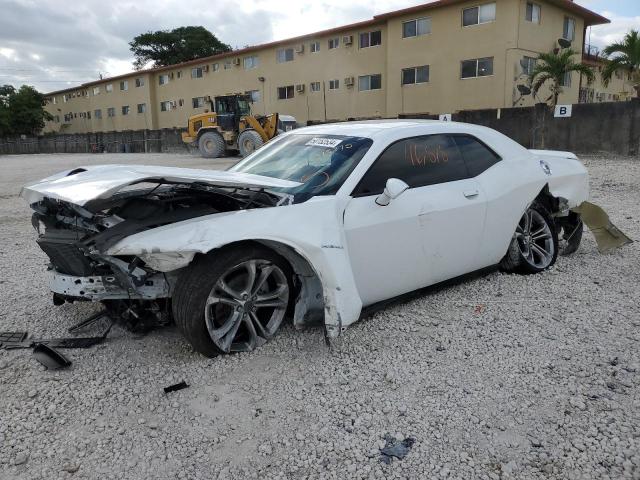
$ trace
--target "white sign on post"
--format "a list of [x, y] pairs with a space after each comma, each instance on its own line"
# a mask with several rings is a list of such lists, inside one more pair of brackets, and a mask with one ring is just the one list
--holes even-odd
[[554, 117], [559, 118], [568, 118], [572, 116], [572, 105], [556, 105], [555, 110]]
[[448, 113], [450, 114], [440, 114], [439, 116], [439, 120], [441, 121], [445, 121], [449, 122], [452, 121], [452, 114]]

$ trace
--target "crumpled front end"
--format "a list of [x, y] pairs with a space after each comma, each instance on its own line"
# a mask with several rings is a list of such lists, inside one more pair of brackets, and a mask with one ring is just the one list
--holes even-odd
[[35, 198], [30, 191], [24, 196], [37, 201], [30, 204], [33, 210], [32, 223], [38, 234], [37, 243], [49, 259], [50, 285], [55, 304], [79, 301], [102, 302], [134, 319], [152, 313], [157, 317], [168, 315], [169, 309], [168, 301], [181, 268], [187, 266], [196, 252], [159, 255], [111, 255], [107, 253], [113, 245], [134, 234], [195, 218], [230, 214], [244, 209], [273, 207], [287, 199], [276, 194], [267, 193], [263, 188], [222, 187], [189, 182], [154, 180], [136, 184], [85, 202], [82, 206], [54, 195], [49, 197], [45, 188]]

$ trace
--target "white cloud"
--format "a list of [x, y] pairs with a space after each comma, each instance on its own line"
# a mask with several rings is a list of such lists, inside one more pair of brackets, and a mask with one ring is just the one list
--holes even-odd
[[597, 12], [611, 20], [611, 24], [600, 25], [591, 27], [591, 32], [587, 31], [587, 37], [586, 41], [600, 48], [602, 48], [614, 42], [622, 40], [625, 34], [632, 29], [640, 30], [640, 16], [621, 16], [609, 11]]

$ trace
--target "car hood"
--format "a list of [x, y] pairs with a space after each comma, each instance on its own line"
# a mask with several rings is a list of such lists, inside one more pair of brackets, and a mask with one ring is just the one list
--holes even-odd
[[246, 188], [291, 188], [300, 185], [300, 183], [263, 176], [237, 172], [140, 165], [101, 165], [97, 166], [82, 167], [62, 172], [33, 183], [24, 186], [20, 195], [31, 204], [39, 201], [46, 197], [69, 202], [81, 206], [92, 200], [108, 198], [129, 185], [145, 182], [156, 182], [160, 180], [173, 183], [200, 183], [214, 186]]

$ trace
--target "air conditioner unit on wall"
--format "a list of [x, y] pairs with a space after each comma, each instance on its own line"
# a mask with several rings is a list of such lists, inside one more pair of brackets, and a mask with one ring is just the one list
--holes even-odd
[[344, 80], [345, 87], [346, 86], [353, 86], [354, 84], [354, 77], [352, 76], [350, 77], [346, 77]]
[[342, 41], [344, 45], [351, 45], [353, 42], [353, 36], [351, 35], [345, 35], [344, 37], [343, 35]]
[[299, 93], [303, 93], [305, 90], [305, 85], [303, 84], [300, 84], [296, 85], [296, 91]]
[[299, 44], [301, 45], [296, 46], [295, 51], [296, 53], [300, 54], [304, 53], [304, 44]]
[[238, 57], [237, 57], [233, 59], [233, 64], [237, 66], [239, 66], [241, 63], [241, 59]]

